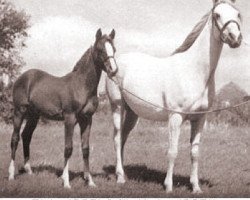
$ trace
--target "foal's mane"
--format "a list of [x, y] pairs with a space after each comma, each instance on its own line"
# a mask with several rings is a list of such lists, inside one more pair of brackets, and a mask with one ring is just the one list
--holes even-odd
[[201, 20], [197, 23], [191, 32], [186, 38], [180, 47], [179, 47], [170, 55], [176, 55], [174, 54], [182, 53], [188, 50], [194, 43], [204, 28], [208, 20], [211, 13], [211, 11], [210, 11], [205, 15], [203, 16]]
[[92, 45], [91, 47], [87, 49], [87, 50], [80, 59], [75, 65], [72, 71], [74, 72], [79, 70], [78, 69], [84, 66], [88, 60], [90, 55], [91, 57], [92, 55], [92, 51], [91, 53], [92, 49]]

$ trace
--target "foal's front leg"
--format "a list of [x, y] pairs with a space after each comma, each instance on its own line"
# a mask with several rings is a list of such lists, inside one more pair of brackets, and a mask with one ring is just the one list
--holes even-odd
[[73, 137], [74, 127], [76, 122], [76, 118], [74, 114], [66, 114], [64, 115], [65, 121], [65, 145], [64, 156], [65, 160], [64, 164], [64, 168], [62, 176], [64, 188], [71, 188], [70, 184], [69, 183], [69, 172], [68, 168], [69, 164], [69, 160], [72, 154], [73, 148], [73, 143], [72, 139]]
[[201, 134], [205, 121], [205, 116], [203, 116], [196, 121], [191, 121], [191, 137], [190, 141], [191, 145], [191, 158], [192, 166], [191, 170], [190, 181], [192, 185], [193, 189], [193, 193], [200, 193], [202, 192], [199, 185], [198, 172], [198, 166], [199, 150], [199, 146]]
[[78, 119], [80, 127], [81, 137], [82, 152], [83, 156], [84, 166], [84, 179], [88, 181], [88, 185], [92, 187], [94, 187], [96, 186], [92, 178], [89, 167], [89, 141], [90, 131], [92, 123], [92, 116], [90, 117], [83, 117], [79, 119]]

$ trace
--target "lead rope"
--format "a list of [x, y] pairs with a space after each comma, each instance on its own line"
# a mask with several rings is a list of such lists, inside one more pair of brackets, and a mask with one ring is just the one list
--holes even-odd
[[205, 111], [189, 112], [185, 112], [169, 109], [150, 102], [138, 96], [132, 92], [122, 87], [119, 81], [118, 82], [118, 78], [115, 74], [114, 76], [110, 78], [119, 88], [120, 90], [129, 94], [145, 103], [157, 109], [159, 109], [167, 111], [171, 113], [175, 113], [185, 115], [195, 115], [208, 114], [228, 110], [239, 107], [246, 104], [250, 102], [250, 100], [245, 101], [241, 103], [231, 106], [227, 106], [225, 107], [212, 110]]

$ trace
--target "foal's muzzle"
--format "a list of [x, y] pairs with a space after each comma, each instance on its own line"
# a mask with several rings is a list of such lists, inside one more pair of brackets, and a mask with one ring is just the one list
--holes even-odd
[[[105, 59], [104, 64], [105, 65], [107, 72], [108, 76], [111, 77], [115, 76], [118, 71], [118, 67], [115, 59], [114, 56], [109, 56]], [[112, 62], [111, 60], [112, 58]]]

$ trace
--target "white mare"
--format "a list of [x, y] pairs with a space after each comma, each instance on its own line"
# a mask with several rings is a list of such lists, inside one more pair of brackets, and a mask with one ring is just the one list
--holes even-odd
[[[211, 12], [204, 16], [180, 47], [171, 56], [164, 58], [157, 58], [141, 53], [131, 53], [123, 55], [117, 60], [119, 70], [114, 78], [120, 83], [117, 84], [108, 78], [106, 80], [106, 86], [113, 114], [114, 126], [114, 138], [117, 161], [116, 166], [117, 182], [121, 183], [125, 183], [125, 176], [123, 166], [123, 153], [124, 145], [129, 134], [135, 125], [138, 117], [140, 117], [152, 120], [168, 121], [169, 129], [169, 146], [167, 158], [168, 164], [167, 175], [164, 182], [167, 192], [172, 192], [173, 182], [173, 171], [175, 159], [178, 151], [178, 142], [180, 134], [180, 127], [185, 120], [190, 120], [191, 124], [191, 159], [192, 163], [190, 180], [194, 193], [201, 193], [198, 177], [198, 168], [199, 146], [202, 129], [205, 121], [205, 114], [188, 115], [187, 112], [207, 111], [212, 104], [215, 93], [215, 85], [214, 76], [223, 45], [223, 43], [227, 43], [230, 47], [235, 48], [240, 46], [242, 38], [240, 29], [241, 19], [240, 13], [235, 7], [233, 0], [227, 1], [214, 1], [214, 6]], [[178, 111], [179, 112], [170, 112], [166, 109]]]

